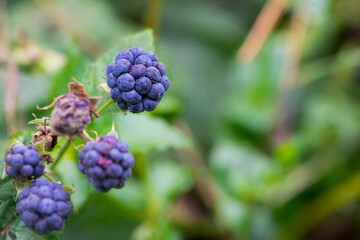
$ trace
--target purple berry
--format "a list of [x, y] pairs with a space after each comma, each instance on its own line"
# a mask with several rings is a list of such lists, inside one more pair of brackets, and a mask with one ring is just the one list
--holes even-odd
[[26, 227], [40, 234], [45, 235], [49, 234], [53, 231], [60, 231], [64, 229], [66, 219], [68, 219], [72, 211], [72, 207], [69, 194], [64, 190], [63, 190], [61, 185], [57, 183], [51, 183], [45, 178], [43, 177], [32, 182], [29, 187], [22, 191], [19, 196], [19, 201], [16, 206], [16, 210], [19, 212], [20, 216]]
[[117, 79], [111, 72], [108, 76], [107, 80], [107, 84], [109, 88], [113, 88], [117, 86]]
[[44, 163], [40, 159], [37, 149], [33, 144], [27, 147], [22, 144], [15, 144], [11, 149], [6, 155], [6, 173], [11, 177], [17, 180], [25, 181], [39, 177], [43, 174], [45, 167]]
[[[91, 141], [94, 146], [94, 148], [86, 150], [85, 148], [79, 153], [84, 152], [83, 154], [79, 154], [79, 161], [78, 165], [81, 172], [85, 174], [90, 182], [98, 192], [108, 192], [112, 188], [122, 188], [124, 185], [124, 180], [130, 177], [129, 170], [134, 164], [134, 156], [127, 152], [129, 149], [127, 143], [118, 140], [113, 136], [108, 135], [102, 137], [97, 141]], [[107, 148], [104, 148], [105, 144]]]
[[119, 52], [116, 57], [115, 60], [116, 61], [120, 59], [124, 59], [128, 60], [131, 64], [133, 64], [134, 58], [133, 54], [129, 51], [127, 50], [123, 50]]
[[120, 90], [124, 92], [125, 91], [129, 91], [133, 89], [135, 85], [135, 80], [132, 75], [128, 74], [130, 73], [127, 73], [120, 75], [118, 79], [117, 80], [117, 85], [119, 89]]
[[141, 102], [142, 98], [140, 94], [135, 90], [132, 90], [128, 92], [123, 92], [122, 95], [122, 97], [124, 101], [130, 104], [136, 104], [140, 102]]
[[152, 62], [150, 58], [145, 55], [142, 55], [138, 56], [135, 60], [135, 64], [141, 64], [147, 66], [145, 67], [149, 67], [152, 66]]
[[110, 94], [111, 98], [116, 102], [120, 102], [123, 101], [122, 96], [122, 92], [117, 88], [112, 88], [114, 89], [111, 89]]
[[141, 64], [137, 64], [139, 65], [135, 65], [130, 68], [130, 73], [135, 79], [145, 76], [147, 68], [143, 65]]
[[163, 96], [165, 92], [165, 90], [164, 86], [160, 83], [155, 83], [157, 84], [153, 84], [151, 89], [149, 93], [148, 92], [148, 97], [154, 100], [160, 100]]
[[144, 54], [143, 50], [142, 49], [138, 47], [133, 47], [135, 48], [130, 49], [130, 51], [133, 55], [135, 59], [136, 58], [140, 55]]
[[140, 102], [136, 104], [128, 104], [128, 110], [133, 113], [139, 113], [144, 111], [143, 103], [141, 102]]
[[162, 75], [160, 82], [164, 87], [165, 91], [167, 91], [170, 85], [170, 82], [167, 76], [165, 74], [163, 77]]
[[152, 67], [148, 67], [146, 73], [146, 77], [153, 81], [159, 82], [161, 79], [161, 75], [158, 69], [157, 68], [150, 66]]
[[151, 90], [152, 84], [149, 78], [145, 77], [140, 77], [142, 78], [137, 79], [135, 83], [135, 90], [139, 93], [143, 95], [148, 93]]
[[119, 77], [122, 73], [126, 73], [130, 71], [129, 70], [132, 64], [127, 60], [125, 59], [120, 59], [116, 61], [115, 64], [113, 72], [112, 72], [115, 77]]
[[157, 56], [154, 52], [148, 51], [149, 52], [145, 52], [145, 55], [151, 59], [152, 61], [156, 61], [157, 62], [158, 61], [158, 57]]
[[144, 98], [143, 100], [144, 110], [149, 111], [151, 111], [155, 110], [158, 104], [158, 102], [150, 99], [148, 98]]

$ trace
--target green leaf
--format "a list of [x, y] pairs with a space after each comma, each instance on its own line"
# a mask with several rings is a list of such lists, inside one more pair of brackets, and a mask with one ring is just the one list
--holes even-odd
[[232, 81], [229, 83], [232, 87], [223, 105], [223, 113], [228, 121], [237, 126], [244, 127], [256, 133], [267, 133], [273, 126], [277, 109], [276, 102], [278, 91], [278, 87], [283, 58], [283, 50], [284, 38], [282, 34], [275, 37], [271, 37], [259, 54], [250, 64], [235, 62], [233, 66]]
[[266, 196], [266, 192], [269, 186], [278, 181], [281, 169], [277, 161], [271, 159], [256, 149], [244, 143], [238, 143], [231, 141], [233, 142], [223, 142], [219, 143], [215, 146], [210, 158], [210, 166], [219, 182], [228, 192], [242, 200], [248, 200], [252, 201], [257, 200], [262, 200]]
[[140, 182], [132, 178], [126, 182], [124, 189], [114, 189], [105, 195], [110, 199], [113, 200], [118, 207], [123, 209], [123, 212], [130, 216], [141, 220], [144, 216], [146, 203], [144, 198], [142, 186], [141, 186]]
[[13, 230], [15, 233], [16, 239], [21, 240], [44, 240], [49, 238], [44, 238], [44, 237], [29, 229], [28, 229], [20, 219], [18, 219], [11, 225], [15, 228]]
[[152, 30], [148, 29], [133, 35], [124, 38], [117, 44], [109, 50], [101, 57], [89, 66], [85, 72], [85, 76], [82, 81], [90, 95], [94, 96], [97, 95], [101, 95], [105, 93], [99, 85], [106, 82], [106, 69], [107, 65], [114, 61], [115, 57], [118, 52], [122, 50], [129, 49], [136, 46], [141, 48], [145, 51], [154, 51], [154, 39]]
[[15, 206], [16, 190], [15, 185], [12, 180], [11, 178], [6, 177], [5, 179], [1, 179], [0, 182], [0, 232], [3, 230], [6, 225], [10, 224], [11, 220], [15, 217]]
[[[152, 185], [154, 188], [155, 195], [158, 199], [162, 205], [173, 201], [175, 197], [189, 189], [191, 185], [191, 177], [188, 171], [183, 166], [178, 163], [174, 161], [166, 160], [161, 160], [152, 162], [150, 174], [151, 174]], [[163, 180], [166, 179], [166, 181]]]
[[147, 114], [136, 115], [134, 114], [128, 114], [124, 117], [122, 114], [118, 114], [118, 125], [117, 127], [120, 138], [129, 143], [131, 153], [144, 153], [150, 151], [164, 151], [170, 149], [175, 149], [188, 148], [192, 146], [191, 140], [182, 134], [176, 127], [172, 126], [165, 121], [161, 118], [153, 117]]

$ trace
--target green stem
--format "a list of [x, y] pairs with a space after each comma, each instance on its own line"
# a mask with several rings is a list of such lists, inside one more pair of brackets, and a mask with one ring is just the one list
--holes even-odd
[[60, 151], [54, 160], [54, 161], [51, 166], [51, 169], [55, 169], [56, 165], [57, 165], [64, 154], [68, 148], [71, 144], [70, 145], [71, 141], [72, 140], [68, 140], [62, 147]]
[[102, 105], [97, 112], [99, 113], [99, 114], [112, 104], [114, 101], [111, 99], [110, 99]]

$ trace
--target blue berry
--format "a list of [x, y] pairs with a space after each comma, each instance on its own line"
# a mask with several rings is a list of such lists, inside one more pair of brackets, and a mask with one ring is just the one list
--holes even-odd
[[143, 65], [141, 64], [137, 64], [139, 65], [135, 65], [130, 68], [130, 73], [135, 79], [145, 76], [147, 68]]
[[154, 100], [160, 100], [163, 96], [165, 92], [165, 90], [164, 86], [160, 83], [155, 83], [157, 84], [153, 84], [151, 89], [149, 93], [148, 92], [148, 97]]
[[145, 55], [151, 59], [152, 61], [156, 61], [157, 62], [158, 61], [158, 57], [157, 56], [154, 52], [148, 51], [149, 52], [145, 52]]
[[116, 102], [120, 102], [123, 101], [122, 96], [122, 92], [118, 89], [120, 88], [114, 88], [110, 90], [110, 95], [112, 99]]
[[128, 103], [131, 104], [136, 104], [140, 102], [141, 102], [142, 97], [141, 96], [136, 90], [132, 90], [128, 92], [123, 92], [122, 95], [123, 100]]
[[106, 73], [108, 75], [114, 71], [115, 63], [111, 63], [107, 66]]
[[125, 59], [120, 59], [116, 61], [115, 64], [113, 72], [112, 72], [115, 77], [118, 77], [123, 73], [129, 72], [129, 70], [132, 64], [127, 60]]
[[140, 55], [144, 54], [143, 50], [142, 49], [138, 47], [133, 47], [135, 48], [130, 49], [130, 51], [133, 55], [135, 59], [136, 58]]
[[141, 102], [140, 102], [136, 104], [128, 104], [128, 108], [131, 112], [135, 113], [139, 113], [144, 111], [143, 103]]
[[163, 77], [162, 75], [160, 82], [164, 87], [165, 91], [168, 90], [169, 86], [170, 86], [170, 82], [167, 76], [165, 74]]
[[108, 75], [107, 84], [109, 88], [113, 88], [117, 86], [117, 78], [112, 74], [114, 73], [111, 73]]
[[[119, 141], [113, 136], [108, 135], [102, 137], [97, 141], [91, 141], [91, 148], [87, 149], [84, 148], [79, 154], [79, 159], [78, 166], [81, 172], [85, 174], [90, 183], [93, 185], [98, 192], [107, 192], [112, 188], [122, 188], [124, 185], [124, 181], [130, 177], [131, 173], [131, 169], [134, 165], [135, 161], [133, 155], [128, 152], [129, 148], [127, 142]], [[103, 151], [105, 145], [107, 146], [105, 151]]]
[[155, 53], [149, 51], [144, 53], [142, 49], [137, 47], [135, 47], [129, 50], [123, 50], [118, 53], [115, 58], [115, 62], [108, 65], [107, 70], [108, 80], [107, 78], [107, 83], [111, 90], [111, 98], [116, 102], [120, 109], [125, 111], [128, 110], [133, 113], [139, 113], [145, 111], [151, 111], [155, 110], [159, 102], [170, 85], [170, 81], [166, 76], [166, 68], [164, 64], [158, 61], [158, 58]]
[[28, 148], [22, 144], [15, 144], [6, 155], [6, 168], [5, 170], [8, 175], [16, 180], [25, 181], [39, 177], [43, 174], [45, 167], [44, 162], [40, 161], [40, 157], [35, 146], [31, 144]]
[[155, 66], [159, 71], [160, 72], [162, 76], [166, 74], [166, 68], [164, 64], [160, 62], [158, 62]]
[[140, 77], [142, 78], [137, 79], [135, 83], [135, 90], [139, 93], [143, 95], [147, 94], [151, 89], [152, 85], [151, 80], [149, 78], [145, 77]]
[[149, 67], [152, 66], [152, 62], [150, 58], [145, 55], [141, 55], [137, 57], [135, 61], [135, 64], [141, 64], [147, 66], [145, 67]]
[[133, 89], [135, 85], [135, 81], [133, 77], [133, 76], [128, 73], [127, 73], [120, 75], [117, 81], [118, 90], [119, 88], [122, 91], [129, 91]]
[[127, 103], [123, 101], [124, 102], [118, 102], [117, 104], [119, 108], [123, 110], [127, 110]]
[[23, 190], [19, 195], [19, 201], [16, 206], [16, 209], [20, 215], [20, 216], [26, 227], [40, 234], [45, 235], [49, 234], [53, 231], [59, 231], [64, 230], [65, 222], [69, 217], [72, 211], [72, 206], [69, 193], [64, 190], [60, 184], [48, 181], [46, 178], [42, 177], [32, 182], [29, 187]]
[[158, 104], [158, 102], [150, 99], [148, 98], [144, 98], [146, 99], [143, 99], [144, 110], [148, 111], [152, 111], [155, 110]]
[[120, 59], [124, 59], [128, 60], [132, 65], [134, 61], [134, 57], [133, 55], [130, 51], [126, 50], [123, 50], [119, 52], [115, 58], [115, 62], [116, 61]]
[[146, 73], [146, 77], [153, 81], [159, 82], [161, 79], [161, 75], [158, 69], [157, 68], [150, 66], [152, 67], [148, 67]]

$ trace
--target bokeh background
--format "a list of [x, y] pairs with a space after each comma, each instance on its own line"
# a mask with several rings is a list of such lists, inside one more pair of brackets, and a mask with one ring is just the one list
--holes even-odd
[[[81, 81], [88, 66], [126, 36], [148, 28], [153, 29], [156, 51], [160, 60], [166, 64], [171, 85], [158, 109], [150, 113], [124, 115], [115, 108], [94, 121], [90, 128], [106, 135], [114, 120], [121, 139], [127, 141], [136, 158], [135, 172], [123, 189], [104, 194], [96, 193], [76, 168], [77, 152], [72, 146], [54, 170], [62, 181], [77, 188], [72, 198], [74, 211], [59, 239], [158, 240], [307, 239], [360, 239], [360, 67], [360, 1], [356, 0], [133, 0], [0, 0], [0, 150], [4, 157], [10, 135], [26, 142], [35, 130], [34, 125], [26, 124], [33, 119], [32, 113], [39, 117], [46, 116], [49, 112], [37, 111], [36, 105], [45, 106], [55, 97], [64, 93], [71, 76]], [[0, 212], [0, 229], [6, 225], [3, 219], [4, 211]], [[20, 238], [19, 234], [17, 239], [44, 239], [37, 235]], [[99, 74], [99, 82], [106, 75], [104, 71]]]

